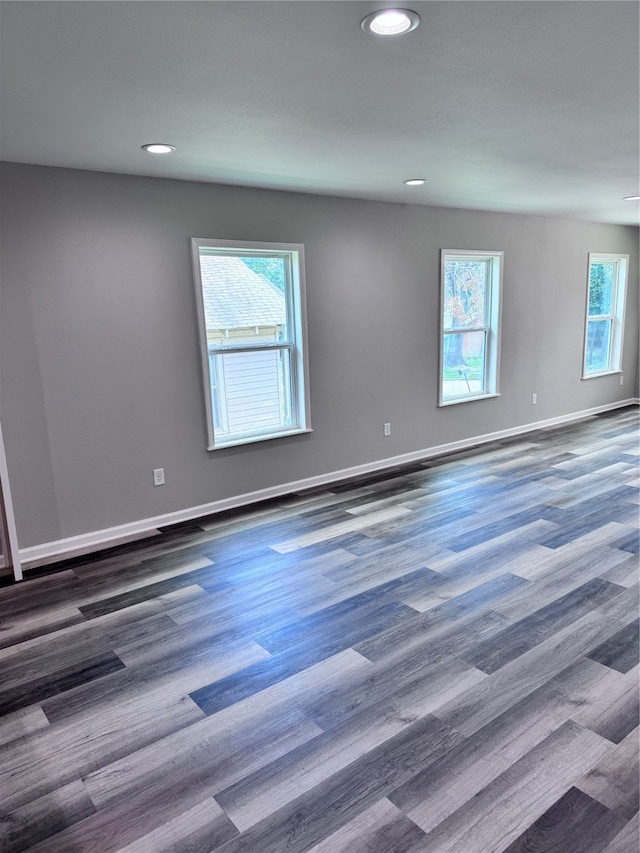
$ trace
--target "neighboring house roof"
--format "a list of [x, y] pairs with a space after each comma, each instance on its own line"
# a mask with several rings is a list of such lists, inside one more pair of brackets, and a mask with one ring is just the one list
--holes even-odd
[[274, 285], [265, 278], [251, 270], [240, 258], [232, 257], [200, 255], [200, 260], [206, 324], [207, 329], [233, 329], [263, 326], [284, 325], [286, 318], [286, 312], [284, 294]]

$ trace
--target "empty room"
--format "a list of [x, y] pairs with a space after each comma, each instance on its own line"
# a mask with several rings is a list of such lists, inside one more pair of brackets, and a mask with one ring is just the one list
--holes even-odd
[[639, 846], [639, 433], [640, 4], [631, 0], [448, 0], [391, 3], [343, 0], [0, 0], [0, 853], [637, 853]]

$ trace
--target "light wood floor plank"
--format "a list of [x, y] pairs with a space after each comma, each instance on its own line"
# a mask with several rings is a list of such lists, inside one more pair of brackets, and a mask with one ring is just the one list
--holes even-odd
[[601, 668], [589, 661], [581, 661], [560, 674], [466, 739], [439, 762], [423, 773], [417, 775], [389, 795], [389, 799], [412, 817], [427, 833], [478, 794], [487, 786], [535, 747], [573, 717], [576, 707], [585, 713], [594, 707], [598, 686], [604, 686], [605, 691], [615, 679], [612, 675], [603, 685]]
[[2, 745], [29, 735], [49, 726], [49, 721], [40, 706], [36, 704], [13, 712], [0, 718], [0, 745]]
[[40, 568], [19, 585], [0, 578], [0, 703], [0, 812], [0, 851], [11, 853], [401, 853], [636, 853], [638, 842], [639, 627], [638, 409], [631, 407], [319, 487], [257, 505], [162, 528], [147, 536]]
[[5, 853], [16, 853], [29, 848], [40, 841], [58, 833], [95, 813], [95, 808], [82, 782], [78, 780], [68, 784], [25, 805], [5, 814], [0, 817], [0, 849]]
[[235, 829], [223, 811], [211, 797], [206, 800], [124, 847], [119, 849], [116, 853], [142, 853], [149, 850], [155, 853], [207, 853], [215, 850], [236, 834]]
[[403, 507], [394, 507], [342, 522], [329, 527], [288, 540], [273, 544], [272, 548], [279, 553], [286, 553], [315, 544], [339, 537], [345, 534], [361, 530], [374, 524], [410, 514], [410, 511]]
[[468, 691], [438, 710], [438, 716], [465, 734], [471, 734], [507, 708], [511, 706], [569, 665], [575, 658], [585, 654], [610, 635], [612, 625], [622, 627], [631, 615], [636, 613], [638, 608], [637, 586], [626, 591], [608, 603], [582, 617], [576, 624], [561, 631], [508, 664]]
[[[459, 853], [468, 851], [503, 850], [563, 794], [581, 769], [593, 766], [612, 747], [607, 741], [572, 722], [567, 722], [534, 748], [475, 796], [428, 833], [424, 848], [442, 853]], [[420, 817], [409, 811], [409, 815], [420, 826]]]
[[306, 853], [372, 853], [372, 851], [386, 851], [386, 853], [407, 853], [423, 842], [425, 835], [423, 831], [385, 798], [383, 798], [335, 832], [310, 849]]
[[640, 847], [640, 816], [636, 815], [636, 817], [631, 819], [627, 824], [614, 838], [605, 849], [603, 853], [635, 853]]
[[638, 811], [639, 785], [637, 770], [640, 744], [640, 730], [637, 728], [614, 747], [574, 785], [581, 790], [627, 819], [632, 818]]

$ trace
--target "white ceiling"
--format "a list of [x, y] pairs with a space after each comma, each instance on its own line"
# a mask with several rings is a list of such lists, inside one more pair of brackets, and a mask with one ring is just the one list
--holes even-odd
[[[453, 0], [400, 3], [302, 0], [169, 0], [165, 2], [1, 2], [0, 157], [12, 161], [421, 204], [554, 215], [636, 225], [639, 206], [621, 199], [639, 192], [639, 4], [630, 0], [494, 0]], [[421, 26], [405, 36], [383, 39], [363, 34], [359, 22], [370, 10], [405, 5], [421, 14]], [[178, 148], [172, 155], [156, 158], [140, 150], [142, 143], [166, 141]], [[408, 189], [401, 181], [415, 176], [428, 178], [427, 186]]]

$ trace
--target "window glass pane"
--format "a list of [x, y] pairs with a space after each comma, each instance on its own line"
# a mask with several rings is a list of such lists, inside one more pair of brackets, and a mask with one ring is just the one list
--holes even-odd
[[285, 289], [285, 260], [281, 257], [243, 257], [211, 254], [205, 249], [200, 249], [200, 261], [207, 339], [208, 346], [256, 344], [288, 340]]
[[486, 333], [482, 331], [445, 334], [443, 342], [443, 360], [442, 393], [443, 399], [448, 399], [483, 393], [485, 389], [485, 367]]
[[290, 373], [290, 354], [288, 348], [264, 351], [217, 354], [218, 383], [224, 382], [226, 406], [226, 424], [220, 417], [217, 425], [217, 436], [246, 434], [256, 432], [269, 432], [293, 426]]
[[585, 368], [587, 373], [598, 372], [609, 369], [610, 361], [611, 326], [612, 320], [589, 320], [587, 326], [587, 334], [586, 363]]
[[485, 319], [487, 286], [489, 281], [489, 271], [491, 260], [475, 260], [453, 259], [449, 258], [445, 262], [444, 268], [445, 284], [444, 307], [444, 329], [474, 326], [482, 326], [486, 325]]
[[613, 314], [613, 302], [614, 286], [616, 266], [614, 262], [603, 262], [601, 263], [592, 263], [590, 267], [589, 298], [589, 316]]

